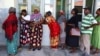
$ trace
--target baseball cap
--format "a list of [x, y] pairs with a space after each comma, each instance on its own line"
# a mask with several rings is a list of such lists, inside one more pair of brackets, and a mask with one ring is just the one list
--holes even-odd
[[82, 8], [84, 9], [91, 10], [90, 7], [84, 7], [86, 8]]

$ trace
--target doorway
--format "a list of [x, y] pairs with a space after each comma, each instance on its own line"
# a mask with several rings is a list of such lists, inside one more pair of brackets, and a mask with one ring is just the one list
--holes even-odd
[[65, 0], [56, 0], [56, 18], [60, 17], [59, 16], [59, 11], [61, 10], [65, 11]]
[[[30, 15], [31, 14], [35, 8], [38, 8], [40, 11], [41, 12], [41, 6], [44, 6], [42, 5], [43, 1], [40, 0], [19, 0], [17, 1], [17, 8], [19, 13], [22, 9], [26, 9]], [[41, 5], [41, 6], [40, 5]]]

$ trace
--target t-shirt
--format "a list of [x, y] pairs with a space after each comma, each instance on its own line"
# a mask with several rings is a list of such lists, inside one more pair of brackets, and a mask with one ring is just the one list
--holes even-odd
[[82, 19], [81, 28], [81, 33], [84, 34], [92, 34], [93, 27], [89, 28], [90, 29], [85, 29], [85, 27], [88, 27], [92, 25], [93, 24], [97, 23], [97, 22], [94, 17], [90, 14], [87, 15], [83, 17], [85, 18]]
[[29, 21], [30, 21], [30, 15], [25, 15], [27, 16], [22, 16], [23, 19]]

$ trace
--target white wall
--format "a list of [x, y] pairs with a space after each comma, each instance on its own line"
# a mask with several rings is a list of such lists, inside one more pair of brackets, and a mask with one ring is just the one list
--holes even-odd
[[100, 8], [100, 0], [95, 0], [95, 6], [96, 4], [94, 14], [96, 17], [96, 13], [95, 13], [98, 8]]
[[9, 7], [14, 7], [14, 0], [0, 0], [0, 45], [5, 45], [5, 41], [4, 32], [2, 29], [2, 24], [6, 18], [8, 14], [8, 11]]

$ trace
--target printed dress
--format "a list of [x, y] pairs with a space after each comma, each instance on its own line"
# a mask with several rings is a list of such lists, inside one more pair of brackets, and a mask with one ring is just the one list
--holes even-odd
[[48, 21], [48, 25], [50, 30], [50, 40], [51, 48], [57, 48], [57, 47], [59, 43], [59, 39], [60, 31], [60, 27], [58, 23], [54, 20], [54, 17], [50, 16], [46, 19]]
[[31, 23], [24, 21], [26, 20], [22, 19], [20, 21], [20, 44], [23, 45], [24, 45], [30, 42], [30, 28], [29, 24]]
[[[34, 23], [32, 28], [31, 26], [31, 37], [30, 35], [31, 39], [31, 43], [34, 51], [36, 49], [41, 49], [41, 44], [43, 31], [43, 28], [41, 23], [37, 24], [39, 21], [40, 23], [41, 18], [42, 20], [42, 16], [39, 12], [38, 14], [32, 14], [31, 17], [31, 21], [35, 21], [32, 23]], [[37, 25], [34, 25], [35, 24]]]

